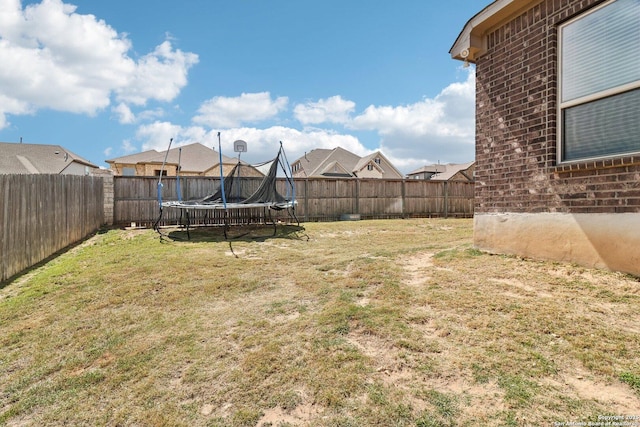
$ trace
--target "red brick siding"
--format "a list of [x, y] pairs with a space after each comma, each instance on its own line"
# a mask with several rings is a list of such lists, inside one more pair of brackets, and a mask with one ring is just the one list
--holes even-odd
[[557, 165], [556, 123], [557, 119], [557, 28], [559, 24], [601, 2], [601, 0], [546, 0], [487, 35], [487, 53], [478, 59], [476, 69], [476, 213], [521, 212], [613, 213], [618, 212], [640, 212], [640, 155], [566, 165]]

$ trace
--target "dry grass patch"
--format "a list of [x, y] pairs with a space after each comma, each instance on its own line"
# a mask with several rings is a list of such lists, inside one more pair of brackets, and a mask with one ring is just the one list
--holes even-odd
[[183, 231], [174, 230], [162, 241], [155, 232], [114, 230], [102, 234], [0, 288], [0, 425], [45, 425], [334, 426], [402, 426], [549, 425], [555, 422], [589, 422], [603, 415], [637, 415], [640, 407], [640, 283], [633, 277], [561, 264], [547, 263], [485, 254], [471, 248], [472, 220], [423, 219], [305, 224], [306, 229], [287, 228], [274, 237], [250, 229], [251, 234], [226, 242], [219, 229], [196, 229], [188, 242]]

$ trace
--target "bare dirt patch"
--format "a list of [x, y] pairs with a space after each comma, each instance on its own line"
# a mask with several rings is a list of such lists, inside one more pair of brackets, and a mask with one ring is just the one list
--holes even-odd
[[604, 382], [595, 378], [588, 372], [582, 369], [578, 369], [572, 374], [567, 373], [560, 379], [568, 389], [567, 393], [576, 395], [581, 399], [592, 400], [601, 404], [617, 414], [627, 414], [631, 415], [640, 408], [640, 398], [630, 390], [628, 386], [619, 382]]
[[266, 410], [263, 416], [257, 421], [257, 427], [277, 426], [287, 423], [294, 425], [309, 425], [322, 412], [322, 408], [309, 403], [306, 403], [289, 410], [278, 407]]
[[400, 259], [399, 262], [403, 267], [406, 275], [403, 282], [410, 286], [421, 286], [428, 280], [430, 271], [434, 268], [432, 260], [433, 258], [433, 253], [421, 253], [406, 257]]

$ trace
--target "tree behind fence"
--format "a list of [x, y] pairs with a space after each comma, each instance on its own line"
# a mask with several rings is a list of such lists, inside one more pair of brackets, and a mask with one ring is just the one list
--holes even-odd
[[103, 179], [98, 177], [66, 175], [0, 175], [0, 281], [3, 281], [45, 259], [60, 250], [82, 239], [96, 230], [103, 224], [104, 208]]
[[[469, 182], [413, 180], [356, 179], [333, 178], [305, 178], [295, 180], [297, 206], [295, 212], [300, 221], [336, 221], [346, 214], [359, 214], [362, 219], [428, 217], [473, 217], [474, 184]], [[151, 226], [158, 217], [159, 209], [157, 197], [158, 177], [120, 177], [114, 177], [114, 226], [128, 226], [134, 223], [138, 226]], [[219, 179], [206, 177], [183, 177], [180, 182], [181, 192], [184, 200], [201, 198], [213, 192], [219, 186]], [[267, 213], [259, 209], [247, 209], [240, 211], [231, 211], [231, 223], [242, 223], [264, 218]], [[218, 224], [222, 222], [222, 211], [193, 211], [190, 218], [191, 223]], [[162, 200], [177, 200], [176, 178], [164, 178], [162, 182]], [[181, 221], [182, 212], [178, 209], [164, 208], [162, 225], [175, 224]], [[286, 195], [286, 182], [282, 179], [277, 182], [280, 193]], [[275, 219], [283, 219], [289, 214], [285, 212], [271, 212]], [[257, 187], [261, 180], [253, 177], [253, 184]]]

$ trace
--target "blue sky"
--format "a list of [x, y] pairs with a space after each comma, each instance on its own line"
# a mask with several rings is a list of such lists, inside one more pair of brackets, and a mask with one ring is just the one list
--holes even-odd
[[379, 149], [404, 173], [430, 163], [467, 162], [474, 159], [474, 66], [464, 69], [461, 63], [450, 58], [448, 52], [466, 22], [491, 0], [449, 0], [444, 2], [427, 0], [269, 0], [110, 0], [40, 1], [0, 0], [0, 125], [0, 142], [58, 144], [104, 168], [104, 160], [150, 149], [165, 150], [171, 137], [175, 146], [198, 142], [217, 149], [219, 131], [224, 154], [233, 156], [232, 141], [243, 138], [248, 144], [247, 161], [264, 161], [274, 156], [282, 140], [290, 162], [312, 149], [342, 147], [363, 156]]

